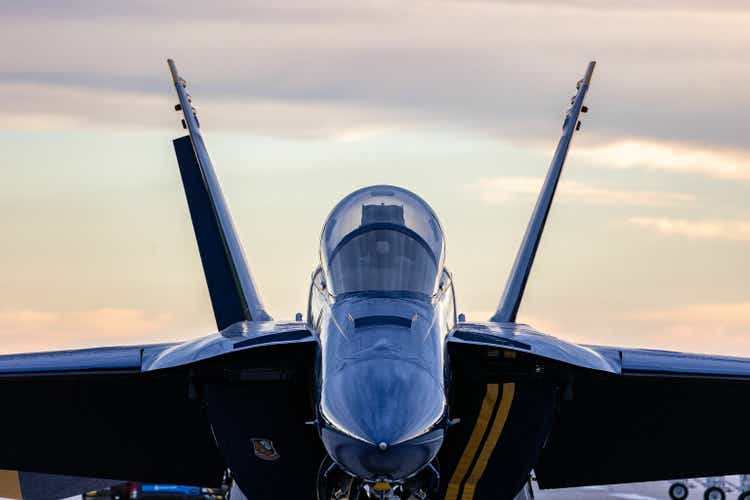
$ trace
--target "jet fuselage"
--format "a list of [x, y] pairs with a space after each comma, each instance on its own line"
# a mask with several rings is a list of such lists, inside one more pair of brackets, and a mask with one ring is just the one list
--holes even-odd
[[444, 241], [441, 227], [431, 208], [413, 193], [391, 186], [374, 186], [356, 191], [340, 202], [326, 221], [321, 242], [321, 266], [313, 275], [307, 321], [319, 335], [321, 347], [317, 399], [321, 438], [330, 457], [346, 471], [366, 481], [400, 481], [412, 476], [431, 462], [439, 451], [447, 424], [445, 339], [456, 321], [453, 288], [449, 273], [443, 267]]

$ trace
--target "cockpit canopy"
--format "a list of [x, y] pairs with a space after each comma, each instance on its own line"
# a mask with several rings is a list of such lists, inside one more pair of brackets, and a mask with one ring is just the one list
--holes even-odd
[[335, 296], [366, 292], [385, 292], [398, 296], [430, 297], [434, 294], [439, 274], [443, 270], [444, 248], [443, 231], [435, 214], [429, 206], [418, 196], [404, 189], [392, 186], [372, 186], [355, 191], [338, 203], [329, 216], [324, 226], [321, 241], [321, 261], [327, 280], [328, 291]]

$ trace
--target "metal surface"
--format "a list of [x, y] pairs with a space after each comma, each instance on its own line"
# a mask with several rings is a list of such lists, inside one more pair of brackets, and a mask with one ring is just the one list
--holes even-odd
[[543, 232], [572, 138], [578, 128], [579, 117], [595, 66], [595, 62], [591, 61], [588, 66], [585, 74], [579, 85], [571, 106], [565, 116], [562, 135], [559, 142], [518, 252], [504, 291], [496, 312], [492, 317], [490, 321], [499, 322], [514, 322], [525, 290], [526, 285]]
[[238, 237], [207, 150], [199, 128], [197, 117], [185, 87], [185, 82], [179, 75], [174, 61], [170, 59], [168, 63], [183, 114], [185, 123], [189, 132], [194, 151], [202, 172], [207, 190], [211, 199], [215, 217], [218, 222], [227, 255], [230, 260], [238, 291], [243, 300], [247, 313], [246, 320], [266, 321], [272, 319], [265, 309], [250, 270], [241, 244]]
[[[321, 249], [323, 277], [316, 273], [311, 293], [311, 315], [321, 342], [320, 395], [319, 408], [321, 436], [330, 456], [344, 468], [359, 477], [374, 480], [380, 476], [403, 481], [428, 465], [438, 452], [443, 438], [446, 410], [444, 342], [455, 320], [453, 291], [448, 274], [440, 268], [444, 246], [442, 229], [433, 211], [425, 202], [408, 191], [390, 186], [372, 186], [357, 191], [340, 202], [329, 216], [324, 226]], [[342, 251], [352, 255], [347, 266], [336, 265], [336, 257]], [[362, 236], [367, 230], [372, 239], [358, 240], [350, 235]], [[342, 283], [343, 294], [329, 284], [336, 281]], [[393, 275], [383, 280], [379, 272]], [[417, 242], [426, 242], [427, 251]]]
[[[155, 344], [138, 346], [110, 347], [53, 352], [0, 355], [0, 377], [4, 375], [63, 374], [100, 371], [105, 372], [120, 371], [150, 371], [186, 365], [230, 353], [267, 346], [291, 344], [310, 342], [317, 344], [317, 340], [304, 322], [248, 322], [236, 323], [222, 332], [182, 343]], [[288, 334], [299, 334], [291, 338]]]
[[724, 377], [743, 379], [750, 379], [750, 362], [744, 358], [721, 356], [714, 356], [666, 351], [639, 349], [621, 349], [623, 374], [666, 375], [692, 376], [701, 378]]
[[529, 353], [546, 359], [558, 361], [574, 366], [615, 374], [619, 374], [622, 370], [619, 356], [607, 351], [601, 353], [591, 348], [568, 342], [540, 332], [527, 325], [516, 323], [458, 323], [448, 339], [449, 343], [481, 345], [490, 348], [500, 348], [507, 350]]
[[0, 374], [40, 373], [53, 372], [103, 370], [140, 370], [143, 353], [144, 349], [161, 350], [175, 344], [157, 344], [149, 346], [110, 347], [66, 351], [5, 355], [0, 356]]
[[[307, 325], [300, 322], [245, 321], [231, 326], [218, 334], [214, 334], [180, 344], [176, 344], [154, 353], [147, 352], [144, 356], [142, 371], [150, 371], [187, 365], [231, 353], [267, 346], [306, 343], [317, 343], [317, 338], [313, 336]], [[301, 333], [301, 335], [289, 338], [288, 334]], [[247, 341], [256, 341], [251, 344]]]

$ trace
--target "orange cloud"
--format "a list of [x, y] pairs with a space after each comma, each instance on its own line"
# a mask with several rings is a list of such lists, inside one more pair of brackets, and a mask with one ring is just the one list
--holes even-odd
[[[528, 324], [539, 331], [573, 343], [599, 345], [628, 348], [664, 349], [686, 352], [741, 356], [750, 356], [750, 301], [690, 304], [672, 307], [640, 309], [624, 313], [584, 315], [562, 315], [558, 312], [547, 316], [537, 310], [527, 313], [521, 312], [517, 321]], [[478, 311], [467, 315], [468, 321], [486, 321], [491, 311]]]
[[103, 308], [93, 310], [70, 312], [51, 312], [26, 309], [6, 310], [0, 311], [0, 352], [8, 353], [26, 351], [64, 349], [105, 345], [146, 343], [175, 340], [169, 331], [174, 328], [171, 314], [162, 313], [154, 314], [142, 310], [132, 309]]
[[728, 149], [710, 148], [649, 140], [640, 140], [628, 139], [592, 147], [581, 147], [576, 150], [576, 155], [580, 155], [598, 164], [620, 169], [645, 168], [680, 173], [688, 173], [723, 179], [749, 181], [750, 177], [750, 156], [747, 152]]
[[[633, 190], [612, 188], [575, 181], [564, 181], [560, 182], [559, 199], [563, 202], [573, 202], [591, 205], [620, 205], [650, 207], [671, 206], [696, 201], [696, 196], [686, 193], [659, 191]], [[497, 177], [495, 178], [482, 178], [467, 187], [477, 192], [483, 203], [490, 205], [495, 205], [537, 196], [544, 180], [540, 177]]]
[[714, 240], [750, 241], [750, 221], [741, 220], [700, 219], [696, 220], [660, 217], [633, 217], [627, 220], [629, 224], [643, 228], [665, 235], [686, 237], [691, 239]]
[[695, 304], [674, 307], [635, 311], [621, 318], [639, 327], [638, 339], [651, 339], [659, 344], [654, 346], [696, 352], [714, 352], [732, 355], [750, 355], [750, 302], [734, 302], [732, 303], [717, 303]]

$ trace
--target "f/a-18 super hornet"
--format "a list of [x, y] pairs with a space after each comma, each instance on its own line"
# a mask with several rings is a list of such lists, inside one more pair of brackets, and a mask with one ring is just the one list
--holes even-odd
[[[559, 142], [495, 314], [487, 322], [468, 322], [457, 314], [452, 277], [445, 265], [444, 231], [433, 209], [416, 194], [390, 184], [359, 188], [338, 203], [324, 222], [320, 243], [320, 265], [312, 273], [306, 318], [276, 322], [265, 308], [249, 268], [210, 159], [186, 83], [170, 59], [169, 64], [186, 135], [173, 141], [218, 332], [188, 342], [0, 356], [0, 399], [7, 410], [0, 413], [0, 469], [211, 486], [228, 470], [250, 499], [507, 499], [523, 488], [533, 468], [542, 489], [739, 473], [750, 470], [747, 406], [750, 393], [750, 359], [572, 344], [515, 321], [571, 141], [579, 126], [595, 63], [590, 63], [565, 115]], [[112, 411], [114, 401], [124, 407], [139, 402], [132, 411]]]

